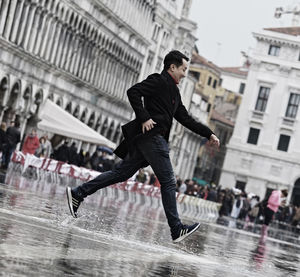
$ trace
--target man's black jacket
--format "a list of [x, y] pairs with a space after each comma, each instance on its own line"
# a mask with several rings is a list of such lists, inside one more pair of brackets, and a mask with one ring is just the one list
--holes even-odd
[[[179, 90], [175, 82], [168, 72], [162, 70], [162, 74], [152, 74], [145, 80], [132, 86], [127, 92], [130, 103], [136, 115], [136, 119], [122, 126], [122, 131], [125, 139], [121, 143], [114, 152], [119, 158], [124, 158], [130, 150], [134, 148], [135, 143], [137, 139], [141, 139], [146, 136], [149, 136], [160, 133], [168, 142], [170, 130], [172, 125], [173, 117], [185, 127], [198, 134], [209, 139], [213, 132], [208, 127], [193, 119], [188, 113], [182, 102]], [[157, 123], [154, 128], [144, 134], [142, 132], [142, 124], [151, 118]], [[142, 96], [145, 100], [143, 105]]]
[[8, 130], [7, 128], [6, 133], [9, 145], [9, 148], [15, 149], [17, 144], [20, 142], [20, 131], [17, 127], [13, 126], [12, 127], [8, 127]]

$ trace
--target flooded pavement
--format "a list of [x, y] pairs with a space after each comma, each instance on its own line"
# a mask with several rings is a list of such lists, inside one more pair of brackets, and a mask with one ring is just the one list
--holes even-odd
[[[122, 198], [118, 189], [109, 188], [86, 199], [79, 210], [79, 218], [74, 219], [70, 216], [66, 202], [64, 186], [46, 183], [15, 177], [8, 185], [0, 183], [0, 268], [1, 276], [136, 276], [220, 276], [224, 277], [245, 276], [300, 276], [300, 245], [282, 242], [272, 239], [267, 240], [266, 245], [259, 245], [259, 237], [255, 234], [211, 223], [203, 223], [198, 231], [181, 243], [173, 244], [162, 208], [158, 205], [150, 205], [146, 196], [135, 195], [137, 201], [130, 201], [132, 192], [122, 192]], [[183, 222], [192, 223], [186, 220]]]

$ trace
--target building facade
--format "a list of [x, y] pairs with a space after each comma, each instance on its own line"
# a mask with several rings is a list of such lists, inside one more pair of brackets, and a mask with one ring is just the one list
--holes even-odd
[[236, 122], [233, 135], [229, 143], [220, 181], [221, 185], [227, 187], [237, 187], [256, 194], [263, 198], [273, 189], [285, 188], [289, 189], [289, 196], [294, 203], [300, 203], [300, 173], [300, 157], [299, 153], [300, 145], [299, 115], [298, 108], [300, 101], [300, 88], [299, 84], [300, 72], [299, 54], [300, 50], [300, 27], [291, 27], [289, 28], [270, 28], [253, 34], [257, 41], [257, 45], [250, 60], [251, 64], [248, 75], [247, 84]]
[[[134, 115], [127, 99], [126, 91], [131, 86], [153, 72], [161, 72], [163, 58], [170, 50], [177, 49], [190, 56], [196, 40], [195, 33], [197, 27], [195, 23], [189, 20], [188, 16], [192, 0], [127, 0], [121, 1], [97, 0], [40, 0], [1, 0], [0, 8], [0, 120], [8, 123], [14, 119], [20, 120], [22, 136], [28, 132], [30, 127], [35, 127], [39, 119], [39, 113], [46, 99], [50, 99], [77, 118], [113, 142], [118, 143], [122, 137], [120, 126], [130, 120]], [[180, 151], [175, 154], [173, 150], [179, 145], [178, 138], [182, 139], [185, 132], [176, 125], [172, 130], [170, 143], [171, 157], [180, 156]], [[187, 79], [181, 86], [183, 101], [189, 108], [194, 90], [193, 82]], [[91, 146], [85, 143], [82, 147], [88, 150]], [[182, 163], [177, 161], [178, 169]]]

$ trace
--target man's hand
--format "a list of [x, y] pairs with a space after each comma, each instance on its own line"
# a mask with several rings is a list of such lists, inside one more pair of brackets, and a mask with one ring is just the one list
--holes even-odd
[[208, 144], [210, 146], [214, 146], [219, 147], [220, 145], [219, 139], [214, 134], [213, 133], [210, 137]]
[[154, 129], [154, 125], [157, 123], [155, 122], [151, 119], [148, 120], [142, 124], [142, 132], [145, 133], [145, 131], [150, 131], [153, 127]]

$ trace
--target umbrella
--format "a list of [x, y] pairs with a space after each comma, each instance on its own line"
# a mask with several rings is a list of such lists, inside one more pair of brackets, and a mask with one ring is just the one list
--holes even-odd
[[105, 146], [99, 146], [97, 149], [98, 151], [105, 152], [110, 155], [114, 154], [113, 153], [113, 150]]

